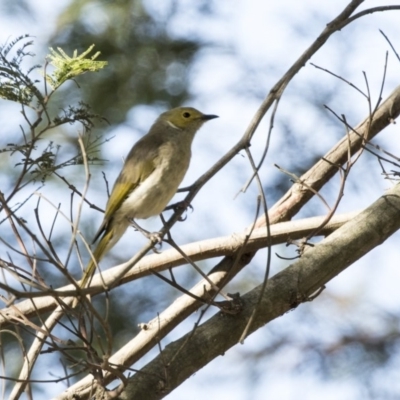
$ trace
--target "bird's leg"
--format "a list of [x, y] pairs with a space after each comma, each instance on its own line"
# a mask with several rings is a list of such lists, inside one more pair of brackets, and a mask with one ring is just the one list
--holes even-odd
[[130, 219], [130, 222], [137, 231], [141, 232], [144, 236], [148, 237], [150, 234], [150, 232], [141, 227], [134, 219]]
[[[176, 203], [170, 205], [165, 208], [164, 211], [171, 210], [171, 208], [174, 212], [187, 211], [188, 207], [189, 208], [193, 211], [193, 207], [188, 201], [184, 200], [183, 200]], [[180, 216], [179, 221], [185, 221], [187, 217], [186, 216], [184, 217]]]

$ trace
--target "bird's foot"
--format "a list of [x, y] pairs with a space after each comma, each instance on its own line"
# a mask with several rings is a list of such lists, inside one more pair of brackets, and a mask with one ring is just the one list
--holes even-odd
[[[171, 209], [175, 212], [187, 211], [187, 209], [191, 209], [191, 211], [193, 211], [193, 207], [188, 201], [184, 200], [180, 201], [171, 205], [167, 206], [164, 211], [171, 210]], [[185, 221], [187, 217], [188, 216], [183, 217], [182, 215], [179, 219], [179, 221]]]
[[[142, 233], [145, 237], [153, 242], [154, 246], [159, 246], [161, 249], [162, 239], [161, 232], [150, 232], [141, 227], [137, 222], [132, 219], [131, 222], [135, 229]], [[153, 246], [153, 251], [159, 254], [159, 250], [154, 247]]]

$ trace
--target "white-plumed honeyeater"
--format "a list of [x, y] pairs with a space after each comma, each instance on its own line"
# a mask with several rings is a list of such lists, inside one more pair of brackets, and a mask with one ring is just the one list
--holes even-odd
[[[162, 113], [150, 128], [149, 132], [136, 143], [129, 152], [121, 172], [114, 185], [106, 207], [104, 219], [94, 238], [94, 242], [101, 238], [92, 254], [97, 263], [119, 240], [131, 223], [130, 219], [144, 219], [160, 214], [164, 209], [176, 192], [189, 166], [191, 155], [191, 147], [195, 134], [206, 121], [217, 118], [217, 115], [206, 115], [191, 107], [181, 107]], [[80, 284], [82, 288], [88, 286], [96, 268], [95, 263], [92, 258], [88, 264]]]

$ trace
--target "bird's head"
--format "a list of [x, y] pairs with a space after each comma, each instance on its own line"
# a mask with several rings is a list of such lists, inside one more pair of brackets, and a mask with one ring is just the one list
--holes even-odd
[[195, 132], [202, 126], [204, 122], [219, 117], [215, 115], [210, 115], [204, 114], [194, 108], [190, 107], [180, 107], [169, 110], [163, 113], [159, 118], [171, 126], [177, 129], [187, 131]]

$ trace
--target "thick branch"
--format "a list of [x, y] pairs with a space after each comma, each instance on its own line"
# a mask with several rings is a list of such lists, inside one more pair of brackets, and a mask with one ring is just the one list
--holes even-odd
[[[284, 314], [309, 298], [316, 291], [345, 269], [384, 241], [400, 228], [400, 184], [398, 184], [356, 217], [329, 236], [318, 245], [306, 252], [301, 259], [269, 280], [258, 312], [250, 328], [250, 333], [254, 332], [270, 321]], [[243, 296], [244, 309], [239, 315], [229, 316], [219, 313], [199, 327], [188, 341], [190, 333], [170, 344], [163, 350], [163, 354], [157, 357], [132, 378], [120, 398], [126, 400], [145, 398], [149, 400], [161, 399], [204, 366], [236, 345], [259, 298], [262, 284]]]
[[[223, 237], [213, 238], [181, 246], [181, 250], [195, 262], [216, 257], [234, 255], [238, 249], [243, 249], [247, 252], [265, 248], [268, 244], [267, 232], [265, 228], [260, 228], [253, 231], [249, 238], [246, 232]], [[53, 291], [53, 296], [33, 297], [42, 293], [20, 293], [30, 297], [29, 299], [0, 311], [0, 324], [4, 327], [13, 322], [30, 323], [22, 318], [29, 318], [54, 309], [58, 303], [55, 298], [63, 294], [73, 296], [77, 290], [72, 284]], [[188, 263], [174, 248], [159, 254], [152, 254], [142, 259], [125, 275], [120, 284], [126, 283], [152, 274], [152, 271], [160, 272]], [[296, 240], [305, 237], [320, 226], [325, 217], [321, 216], [294, 221], [284, 222], [271, 226], [271, 244], [285, 243], [289, 240]], [[104, 292], [104, 286], [113, 281], [130, 262], [128, 262], [112, 268], [94, 276], [89, 290], [92, 295]], [[326, 235], [335, 230], [355, 216], [357, 212], [334, 216], [319, 234]]]
[[[363, 140], [367, 139], [369, 140], [375, 136], [395, 120], [400, 115], [400, 86], [398, 86], [382, 104], [375, 113], [372, 120], [369, 116], [349, 133], [342, 138], [333, 148], [310, 169], [303, 175], [299, 178], [299, 182], [294, 184], [289, 190], [269, 211], [270, 219], [272, 223], [290, 220], [301, 208], [305, 204], [314, 196], [313, 192], [306, 188], [311, 188], [315, 191], [319, 191], [338, 171], [338, 166], [342, 165], [347, 161], [350, 143], [350, 155], [355, 154], [361, 147]], [[265, 224], [264, 218], [260, 218], [256, 226], [261, 226]]]

